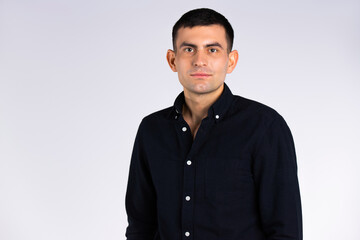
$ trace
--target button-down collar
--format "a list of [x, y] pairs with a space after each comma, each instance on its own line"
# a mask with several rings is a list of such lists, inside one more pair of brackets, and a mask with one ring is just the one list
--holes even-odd
[[[228, 86], [224, 82], [224, 88], [222, 93], [218, 99], [215, 102], [209, 109], [208, 112], [208, 117], [210, 118], [212, 117], [217, 121], [221, 120], [230, 106], [232, 102], [233, 98], [233, 95], [231, 91]], [[173, 109], [174, 109], [173, 113], [174, 115], [172, 116], [177, 116], [181, 114], [182, 114], [182, 108], [185, 103], [185, 99], [184, 92], [181, 92], [177, 97], [174, 103]], [[173, 117], [174, 119], [178, 119], [177, 117]]]

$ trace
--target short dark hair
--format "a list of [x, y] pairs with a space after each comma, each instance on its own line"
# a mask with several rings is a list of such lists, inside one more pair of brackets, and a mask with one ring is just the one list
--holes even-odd
[[229, 53], [232, 49], [234, 36], [234, 32], [232, 27], [227, 19], [221, 14], [211, 9], [205, 8], [198, 8], [200, 9], [195, 9], [187, 12], [177, 21], [173, 27], [172, 34], [172, 41], [174, 50], [176, 51], [176, 41], [178, 30], [183, 27], [187, 27], [191, 28], [197, 26], [206, 26], [216, 24], [223, 26], [225, 30]]

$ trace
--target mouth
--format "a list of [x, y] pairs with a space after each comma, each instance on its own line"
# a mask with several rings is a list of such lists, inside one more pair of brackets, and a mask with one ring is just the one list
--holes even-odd
[[207, 78], [213, 75], [207, 73], [197, 72], [198, 73], [193, 73], [189, 75], [196, 78]]

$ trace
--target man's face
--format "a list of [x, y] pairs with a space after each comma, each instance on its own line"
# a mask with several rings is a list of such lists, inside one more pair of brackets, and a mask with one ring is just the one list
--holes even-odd
[[178, 30], [176, 42], [176, 48], [175, 52], [171, 50], [168, 51], [167, 59], [171, 68], [174, 72], [178, 72], [179, 81], [183, 85], [185, 93], [202, 94], [210, 93], [219, 89], [222, 85], [225, 79], [227, 73], [231, 73], [236, 66], [237, 58], [237, 52], [233, 51], [229, 53], [227, 43], [225, 29], [220, 25], [210, 25], [208, 26], [197, 26], [190, 28], [181, 28]]

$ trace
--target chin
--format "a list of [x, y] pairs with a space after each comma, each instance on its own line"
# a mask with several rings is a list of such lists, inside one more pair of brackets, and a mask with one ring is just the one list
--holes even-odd
[[195, 93], [196, 92], [200, 94], [203, 94], [213, 92], [217, 90], [221, 87], [223, 83], [220, 83], [216, 85], [211, 85], [207, 83], [202, 83], [204, 84], [195, 84], [192, 89], [193, 89]]
[[200, 79], [193, 82], [185, 82], [187, 81], [181, 82], [181, 81], [179, 82], [183, 85], [184, 89], [185, 90], [194, 94], [205, 94], [213, 92], [217, 90], [222, 86], [223, 82], [217, 82], [215, 83], [211, 81], [201, 80]]
[[205, 87], [201, 86], [203, 87], [196, 87], [191, 89], [191, 92], [198, 94], [205, 94], [210, 93], [216, 91], [217, 88]]
[[197, 84], [193, 86], [192, 87], [193, 92], [200, 93], [208, 93], [215, 89], [213, 89], [207, 84]]

